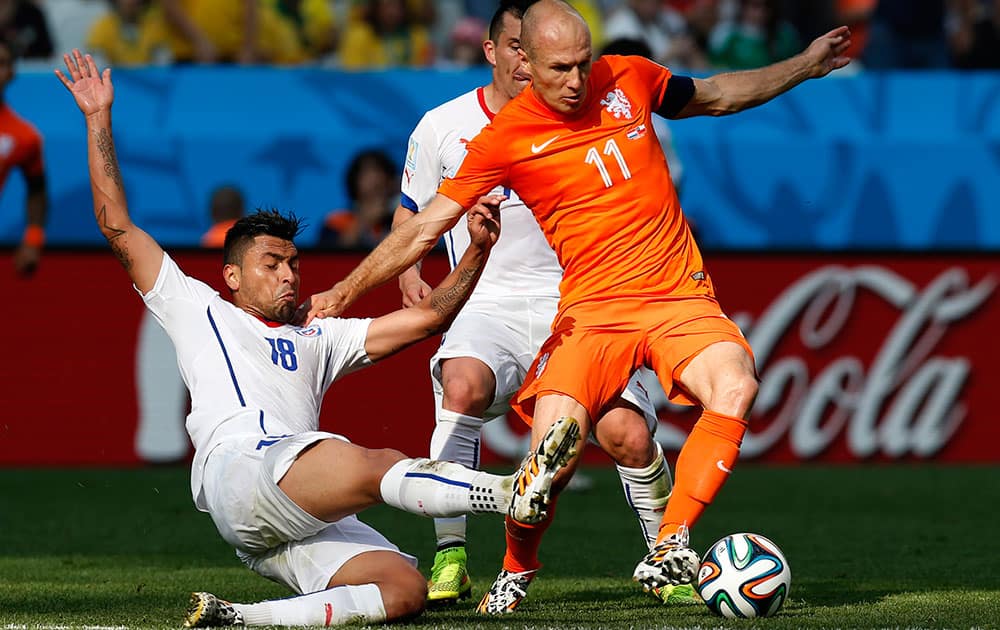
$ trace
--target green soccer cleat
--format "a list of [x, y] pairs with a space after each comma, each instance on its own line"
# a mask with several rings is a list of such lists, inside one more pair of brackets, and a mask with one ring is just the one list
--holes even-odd
[[698, 594], [695, 588], [690, 584], [669, 585], [669, 584], [662, 587], [655, 587], [649, 591], [654, 597], [666, 605], [683, 605], [700, 604], [704, 602]]
[[456, 604], [459, 600], [471, 597], [472, 591], [472, 583], [467, 570], [467, 556], [465, 547], [451, 547], [437, 552], [428, 584], [428, 604], [437, 606]]

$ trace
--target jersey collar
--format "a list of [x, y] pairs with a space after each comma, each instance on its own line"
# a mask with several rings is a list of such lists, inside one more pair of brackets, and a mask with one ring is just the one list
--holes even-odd
[[486, 101], [485, 92], [485, 88], [481, 86], [482, 87], [477, 88], [476, 94], [477, 96], [478, 102], [483, 112], [487, 117], [491, 123], [496, 115], [491, 111], [487, 105]]

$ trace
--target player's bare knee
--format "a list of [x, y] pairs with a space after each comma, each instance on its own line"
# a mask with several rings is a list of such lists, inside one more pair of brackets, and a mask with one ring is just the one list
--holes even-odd
[[466, 375], [456, 375], [443, 381], [443, 407], [449, 410], [466, 415], [481, 416], [492, 402], [493, 388], [479, 379]]
[[597, 441], [605, 452], [620, 466], [642, 468], [650, 464], [655, 456], [655, 449], [652, 436], [644, 418], [634, 411], [616, 410], [604, 416], [595, 426]]
[[443, 390], [443, 404], [445, 409], [466, 415], [481, 417], [492, 403], [496, 387], [495, 379], [490, 368], [477, 359], [467, 358], [456, 358], [443, 361], [441, 369], [441, 382]]
[[748, 416], [758, 391], [758, 381], [751, 375], [740, 375], [726, 379], [717, 386], [713, 392], [712, 398], [706, 406], [710, 410], [723, 414], [735, 417], [744, 418]]
[[427, 584], [425, 578], [415, 569], [411, 567], [409, 571], [403, 570], [378, 583], [386, 613], [387, 621], [400, 620], [414, 617], [422, 613], [425, 609], [427, 596]]
[[615, 462], [621, 466], [631, 468], [644, 468], [652, 464], [656, 454], [655, 446], [652, 438], [647, 430], [642, 435], [630, 436], [630, 442], [615, 456], [612, 456]]

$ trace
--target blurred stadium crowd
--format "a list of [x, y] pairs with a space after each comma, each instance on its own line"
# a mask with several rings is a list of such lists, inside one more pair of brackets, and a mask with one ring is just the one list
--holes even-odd
[[[497, 2], [489, 0], [0, 0], [0, 37], [13, 43], [15, 55], [25, 64], [35, 60], [49, 67], [55, 56], [75, 47], [94, 52], [100, 62], [116, 65], [236, 63], [298, 65], [309, 64], [348, 69], [467, 66], [485, 63], [480, 45]], [[617, 38], [644, 41], [656, 60], [671, 67], [697, 71], [760, 66], [792, 55], [818, 35], [841, 23], [852, 26], [855, 44], [850, 54], [859, 61], [853, 68], [890, 69], [957, 68], [1000, 68], [1000, 0], [656, 0], [569, 0], [591, 24], [596, 52]]]

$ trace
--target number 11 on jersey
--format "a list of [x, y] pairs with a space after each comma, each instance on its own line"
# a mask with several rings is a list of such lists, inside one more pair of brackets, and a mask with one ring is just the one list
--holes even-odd
[[[590, 147], [586, 154], [585, 163], [595, 165], [599, 172], [606, 188], [610, 187], [614, 184], [608, 169], [603, 160], [596, 147]], [[631, 173], [619, 148], [613, 137], [606, 142], [603, 152], [604, 156], [613, 155], [625, 180], [631, 179]]]

